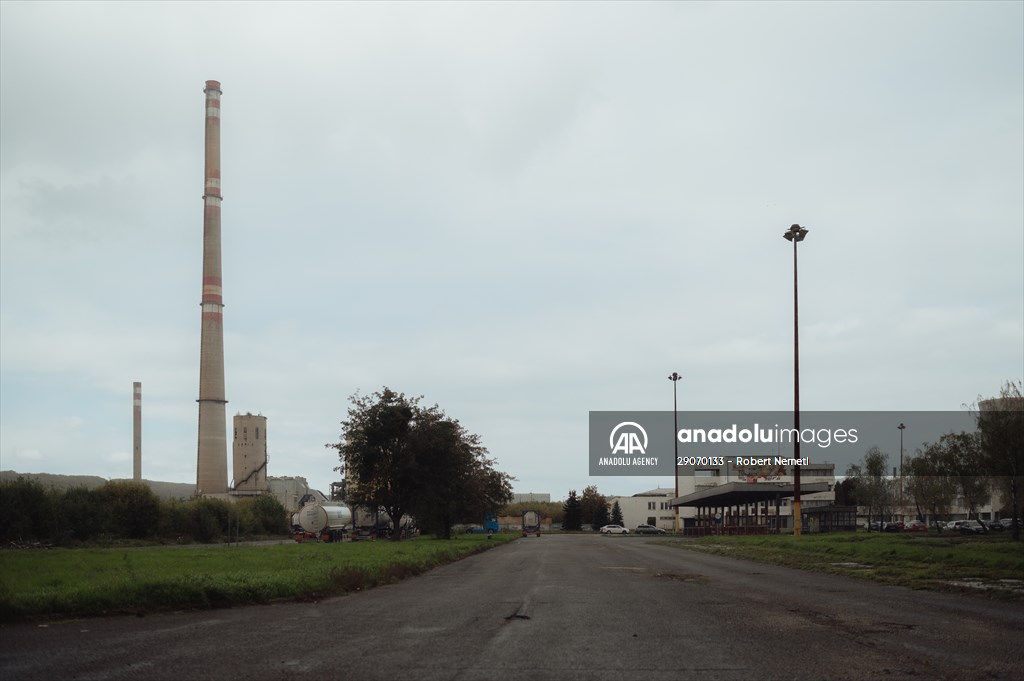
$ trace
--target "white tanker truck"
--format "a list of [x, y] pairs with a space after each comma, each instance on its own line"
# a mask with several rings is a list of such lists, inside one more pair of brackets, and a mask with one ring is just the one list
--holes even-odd
[[314, 502], [307, 505], [292, 515], [291, 521], [296, 541], [320, 540], [324, 542], [341, 541], [344, 537], [347, 529], [351, 523], [352, 517], [351, 511], [345, 506], [336, 504], [318, 503]]

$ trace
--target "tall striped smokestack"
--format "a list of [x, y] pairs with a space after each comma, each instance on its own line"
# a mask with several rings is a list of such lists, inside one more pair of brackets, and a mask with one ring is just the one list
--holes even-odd
[[139, 482], [142, 480], [141, 463], [141, 382], [133, 382], [133, 480]]
[[206, 80], [205, 157], [203, 279], [202, 284], [202, 317], [197, 472], [197, 494], [222, 494], [227, 492], [226, 408], [224, 370], [221, 253], [220, 115], [220, 82]]

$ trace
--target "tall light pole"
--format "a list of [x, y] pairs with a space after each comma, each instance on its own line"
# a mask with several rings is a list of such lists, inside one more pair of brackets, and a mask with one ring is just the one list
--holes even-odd
[[903, 439], [903, 432], [906, 427], [901, 421], [898, 427], [900, 434], [900, 458], [899, 481], [899, 503], [901, 516], [903, 513]]
[[[785, 239], [793, 243], [794, 275], [794, 427], [796, 431], [794, 458], [800, 460], [800, 414], [799, 391], [799, 352], [798, 329], [798, 295], [797, 244], [803, 241], [809, 231], [797, 224], [793, 224], [783, 235]], [[793, 506], [794, 528], [794, 536], [802, 535], [800, 488], [800, 466], [798, 462], [794, 467], [794, 501]]]
[[[673, 422], [674, 424], [673, 437], [675, 456], [674, 474], [675, 488], [675, 497], [677, 500], [679, 496], [678, 475], [678, 463], [679, 459], [678, 452], [678, 426], [677, 417], [678, 413], [677, 404], [677, 383], [682, 377], [676, 372], [674, 372], [667, 378], [673, 382]], [[678, 534], [679, 528], [679, 508], [676, 504], [675, 509], [673, 532]]]

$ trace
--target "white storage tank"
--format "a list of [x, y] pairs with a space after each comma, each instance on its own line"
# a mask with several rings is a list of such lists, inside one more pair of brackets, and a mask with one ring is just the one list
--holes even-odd
[[299, 524], [303, 530], [312, 534], [318, 534], [325, 531], [342, 529], [351, 523], [352, 517], [350, 510], [346, 507], [341, 505], [336, 505], [313, 503], [305, 506], [298, 513]]

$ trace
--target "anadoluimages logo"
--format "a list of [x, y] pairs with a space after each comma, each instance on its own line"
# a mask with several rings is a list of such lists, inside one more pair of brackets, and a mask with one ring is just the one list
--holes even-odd
[[609, 444], [612, 454], [645, 454], [648, 443], [648, 437], [646, 431], [639, 423], [631, 422], [622, 422], [613, 428], [609, 437]]

